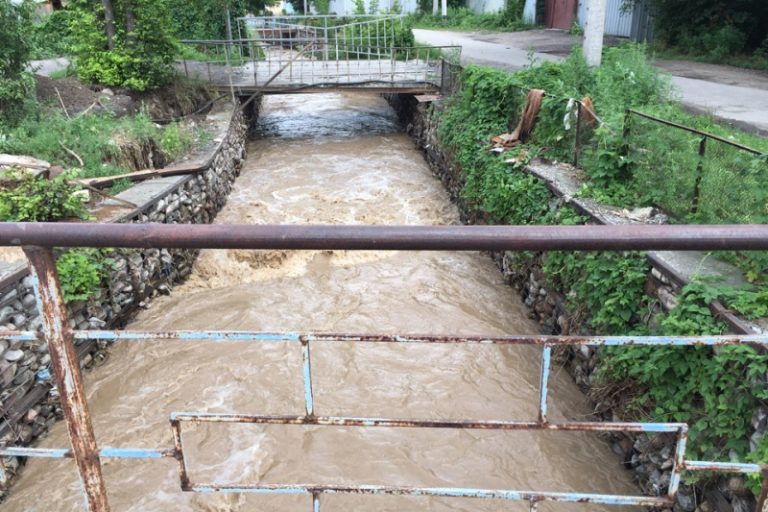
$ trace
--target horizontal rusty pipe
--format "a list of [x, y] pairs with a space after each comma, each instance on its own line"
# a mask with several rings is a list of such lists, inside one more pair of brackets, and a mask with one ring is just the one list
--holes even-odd
[[208, 493], [212, 492], [268, 494], [306, 494], [310, 495], [331, 494], [406, 496], [460, 498], [470, 498], [536, 502], [549, 501], [571, 503], [583, 503], [656, 507], [670, 507], [674, 502], [667, 497], [631, 496], [568, 492], [548, 492], [444, 487], [440, 488], [375, 485], [330, 485], [308, 484], [245, 484], [237, 485], [213, 483], [190, 484], [188, 491]]
[[0, 246], [36, 245], [66, 247], [108, 247], [218, 249], [374, 250], [612, 250], [768, 250], [768, 225], [678, 225], [556, 226], [371, 226], [329, 225], [204, 225], [53, 223], [0, 223]]
[[632, 109], [627, 109], [627, 113], [641, 117], [655, 122], [703, 136], [727, 145], [732, 146], [755, 155], [763, 155], [764, 153], [748, 146], [741, 144], [720, 136], [694, 128], [648, 114]]
[[204, 423], [234, 423], [288, 425], [358, 427], [421, 428], [516, 430], [583, 431], [600, 432], [639, 432], [672, 433], [687, 429], [687, 425], [680, 423], [597, 422], [542, 423], [533, 421], [463, 420], [407, 419], [329, 416], [259, 415], [215, 413], [174, 412], [170, 414], [172, 425], [177, 425], [181, 422]]

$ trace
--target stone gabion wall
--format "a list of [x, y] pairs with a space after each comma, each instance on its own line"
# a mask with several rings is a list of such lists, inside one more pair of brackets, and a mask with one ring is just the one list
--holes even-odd
[[[508, 283], [517, 290], [530, 312], [528, 316], [540, 324], [542, 332], [548, 334], [576, 334], [582, 326], [579, 319], [569, 313], [563, 291], [546, 288], [539, 255], [522, 265], [512, 252], [491, 254]], [[408, 132], [425, 155], [433, 171], [442, 182], [459, 208], [463, 223], [469, 224], [482, 223], [483, 219], [476, 216], [460, 196], [465, 183], [461, 171], [452, 160], [450, 149], [442, 147], [437, 134], [438, 124], [431, 112], [439, 112], [443, 107], [441, 103], [433, 103], [431, 111], [408, 95], [390, 95], [386, 98], [398, 113]], [[643, 492], [649, 495], [665, 494], [670, 480], [676, 439], [670, 435], [618, 434], [608, 436], [614, 451], [622, 460], [626, 469], [633, 471], [635, 478]], [[710, 481], [706, 487], [681, 486], [674, 512], [753, 512], [755, 507], [754, 499], [745, 486], [745, 478], [737, 475]], [[583, 346], [576, 349], [570, 349], [556, 354], [556, 359], [567, 368], [580, 388], [589, 395], [593, 388], [599, 356], [594, 347]], [[647, 314], [652, 316], [675, 307], [680, 287], [656, 268], [652, 268], [646, 279], [645, 292], [655, 299], [655, 307]], [[768, 430], [768, 407], [761, 407], [753, 414], [751, 442], [756, 443]], [[595, 403], [595, 410], [602, 411], [607, 420], [619, 420], [613, 414], [611, 404]], [[549, 205], [554, 211], [565, 204], [553, 194]]]
[[[68, 304], [71, 327], [81, 330], [122, 327], [140, 307], [148, 307], [151, 298], [159, 293], [169, 293], [171, 288], [190, 274], [197, 252], [192, 250], [145, 249], [130, 250], [119, 249], [109, 254], [112, 261], [108, 279], [89, 300]], [[10, 342], [0, 339], [0, 403], [4, 416], [0, 428], [0, 443], [7, 445], [26, 445], [47, 431], [61, 416], [57, 393], [51, 384], [50, 358], [45, 342]], [[210, 223], [225, 203], [245, 159], [247, 125], [240, 109], [236, 107], [223, 138], [205, 171], [186, 176], [163, 196], [140, 206], [134, 213], [120, 222], [143, 223]], [[0, 282], [0, 327], [12, 330], [40, 330], [42, 322], [35, 300], [31, 277], [25, 272]], [[76, 348], [83, 368], [103, 363], [108, 356], [106, 343], [80, 342]], [[13, 477], [19, 465], [17, 457], [3, 458], [7, 480]]]

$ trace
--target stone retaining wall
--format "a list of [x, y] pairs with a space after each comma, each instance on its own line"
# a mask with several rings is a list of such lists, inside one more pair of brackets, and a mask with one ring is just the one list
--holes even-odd
[[[564, 290], [547, 289], [541, 266], [541, 254], [522, 265], [512, 252], [502, 253], [491, 254], [508, 283], [516, 289], [530, 311], [530, 317], [538, 322], [544, 334], [577, 334], [584, 322], [567, 311]], [[438, 124], [431, 112], [445, 108], [440, 102], [429, 104], [419, 103], [410, 95], [390, 95], [386, 98], [398, 113], [408, 132], [423, 151], [433, 171], [441, 180], [459, 209], [462, 221], [467, 224], [484, 223], [468, 206], [460, 194], [465, 184], [463, 175], [452, 159], [451, 149], [442, 147], [437, 135]], [[640, 488], [648, 495], [661, 495], [666, 493], [671, 474], [675, 441], [674, 436], [660, 436], [615, 434], [608, 437], [614, 451], [622, 460], [626, 468], [633, 471]], [[708, 482], [706, 488], [681, 486], [674, 512], [752, 512], [755, 507], [754, 497], [746, 490], [743, 477], [731, 476]], [[672, 309], [676, 304], [676, 296], [686, 281], [665, 258], [667, 254], [649, 254], [651, 269], [646, 282], [646, 293], [657, 300], [650, 316]], [[594, 347], [583, 346], [576, 350], [567, 350], [556, 353], [556, 360], [567, 368], [584, 393], [590, 394], [596, 375], [594, 371], [598, 363], [598, 354]], [[568, 194], [557, 191], [557, 187], [548, 182], [553, 195], [549, 207], [555, 210], [567, 204], [593, 216], [588, 205], [574, 203], [579, 201], [565, 198]], [[754, 440], [759, 439], [768, 430], [768, 408], [761, 408], [753, 415]], [[605, 420], [617, 420], [610, 403], [596, 403], [595, 408]], [[732, 316], [727, 319], [736, 332], [754, 332], [756, 328]], [[533, 174], [539, 176], [535, 169], [528, 169]]]
[[[139, 206], [129, 211], [109, 200], [93, 211], [101, 221], [137, 223], [210, 223], [225, 203], [245, 159], [247, 127], [241, 108], [229, 105], [208, 117], [214, 129], [214, 143], [192, 159], [205, 169], [198, 173], [146, 181], [138, 184], [118, 196]], [[108, 254], [112, 263], [106, 280], [89, 300], [68, 304], [71, 326], [76, 329], [118, 328], [124, 325], [138, 309], [148, 307], [153, 295], [169, 293], [174, 284], [181, 282], [190, 274], [197, 252], [193, 250], [144, 249], [129, 250], [119, 249]], [[7, 445], [26, 445], [45, 432], [62, 414], [52, 382], [46, 342], [23, 343], [0, 340], [0, 407], [4, 418], [0, 426], [0, 442]], [[15, 330], [40, 330], [42, 319], [38, 311], [28, 270], [24, 266], [0, 279], [0, 327]], [[106, 343], [82, 341], [76, 346], [82, 368], [104, 363], [108, 356]], [[18, 458], [10, 457], [3, 460], [6, 470], [6, 480], [12, 478], [20, 464]], [[118, 212], [105, 220], [104, 213]], [[256, 117], [257, 110], [249, 114]]]

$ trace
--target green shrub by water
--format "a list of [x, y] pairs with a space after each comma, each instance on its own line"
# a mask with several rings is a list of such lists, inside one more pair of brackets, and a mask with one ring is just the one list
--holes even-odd
[[[633, 120], [629, 142], [633, 150], [624, 155], [622, 137], [625, 108], [633, 108], [698, 127], [761, 149], [768, 148], [767, 142], [684, 112], [670, 97], [670, 82], [647, 63], [643, 47], [632, 46], [606, 49], [603, 66], [595, 70], [587, 67], [578, 49], [562, 63], [544, 63], [513, 74], [495, 69], [471, 66], [462, 73], [460, 89], [439, 117], [438, 135], [444, 147], [449, 148], [465, 179], [463, 195], [475, 215], [486, 222], [508, 224], [581, 223], [586, 220], [565, 207], [551, 211], [547, 186], [488, 152], [490, 137], [509, 130], [518, 121], [529, 87], [548, 91], [531, 141], [504, 155], [515, 156], [521, 164], [534, 156], [570, 161], [574, 147], [574, 125], [567, 129], [564, 122], [568, 98], [591, 97], [604, 126], [582, 132], [585, 146], [580, 160], [590, 182], [584, 193], [625, 207], [656, 204], [670, 211], [681, 222], [765, 222], [765, 160], [712, 146], [712, 159], [706, 164], [699, 213], [690, 214], [690, 181], [696, 170], [698, 143], [670, 128], [649, 127]], [[673, 348], [624, 347], [601, 351], [600, 374], [604, 384], [625, 383], [639, 391], [635, 399], [625, 404], [625, 417], [658, 421], [684, 421], [692, 425], [688, 457], [727, 460], [732, 454], [743, 460], [768, 463], [768, 439], [760, 439], [755, 447], [748, 445], [753, 411], [768, 399], [768, 357], [749, 347], [709, 348], [705, 347]], [[542, 257], [548, 285], [565, 292], [570, 312], [585, 320], [589, 331], [599, 334], [705, 335], [722, 333], [725, 327], [711, 316], [707, 303], [718, 297], [748, 316], [768, 313], [768, 293], [763, 289], [752, 290], [723, 287], [715, 283], [693, 283], [684, 288], [677, 307], [648, 324], [651, 302], [644, 289], [649, 268], [643, 254], [627, 252], [597, 253], [550, 252]], [[768, 272], [766, 253], [729, 254], [758, 283]], [[753, 490], [759, 487], [758, 477], [751, 480]]]

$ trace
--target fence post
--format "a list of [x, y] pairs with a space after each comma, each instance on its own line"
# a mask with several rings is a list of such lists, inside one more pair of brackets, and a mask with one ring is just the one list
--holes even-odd
[[696, 174], [691, 208], [690, 212], [693, 214], [697, 213], [700, 197], [700, 189], [703, 172], [703, 161], [706, 151], [706, 147], [707, 137], [705, 136], [700, 140], [698, 153], [699, 159], [696, 170]]
[[582, 105], [581, 101], [576, 101], [577, 107], [576, 123], [575, 136], [575, 142], [573, 164], [574, 167], [578, 167], [579, 159], [581, 148], [581, 127], [582, 109]]
[[631, 117], [632, 111], [629, 109], [625, 109], [624, 123], [622, 135], [622, 140], [623, 142], [620, 155], [626, 157], [629, 153], [629, 139], [631, 132]]
[[25, 246], [23, 249], [29, 261], [37, 302], [42, 318], [42, 332], [47, 342], [56, 385], [61, 399], [61, 405], [67, 426], [74, 456], [87, 498], [87, 507], [90, 512], [106, 512], [110, 511], [97, 447], [74, 344], [74, 335], [69, 324], [67, 311], [60, 289], [54, 256], [50, 247]]
[[763, 480], [761, 492], [759, 497], [757, 501], [756, 512], [764, 512], [768, 503], [768, 468], [763, 468], [762, 472]]

